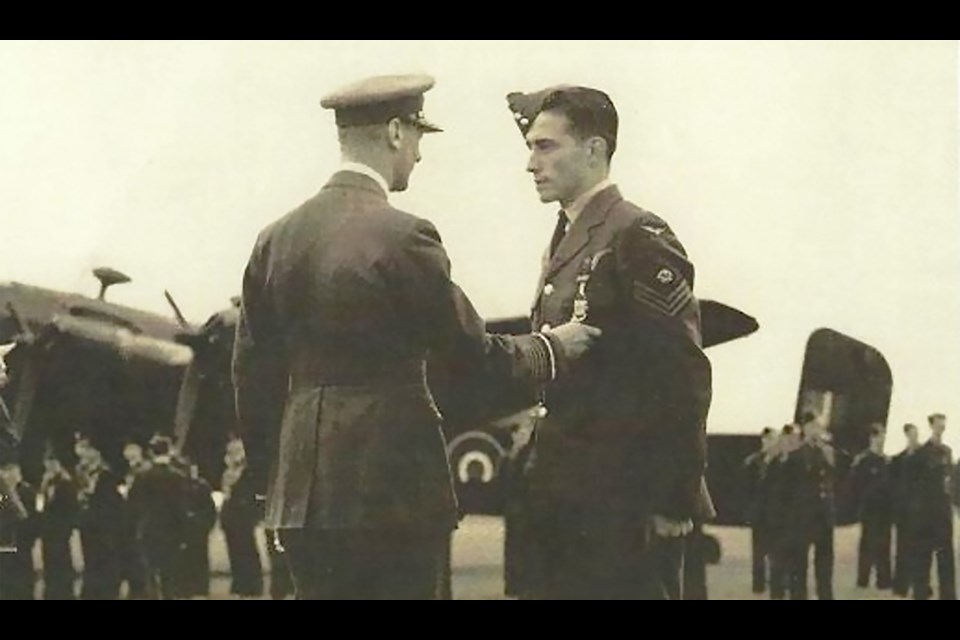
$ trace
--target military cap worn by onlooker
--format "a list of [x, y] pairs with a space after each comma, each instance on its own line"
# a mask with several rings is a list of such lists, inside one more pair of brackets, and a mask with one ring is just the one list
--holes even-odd
[[[710, 365], [702, 350], [699, 303], [693, 294], [694, 268], [666, 221], [624, 199], [605, 172], [583, 164], [583, 179], [574, 185], [565, 171], [561, 185], [532, 135], [552, 138], [568, 132], [581, 142], [601, 137], [608, 161], [617, 147], [619, 118], [612, 100], [603, 90], [562, 84], [532, 93], [511, 92], [506, 99], [515, 123], [532, 148], [528, 168], [548, 191], [540, 191], [541, 201], [559, 201], [564, 208], [543, 263], [532, 311], [533, 326], [555, 325], [576, 316], [601, 329], [604, 335], [567, 378], [547, 386], [544, 397], [545, 410], [534, 437], [526, 477], [526, 507], [530, 517], [530, 574], [541, 574], [527, 581], [533, 599], [658, 598], [675, 595], [679, 573], [676, 554], [642, 536], [654, 521], [681, 527], [707, 513], [703, 477], [705, 461], [705, 420], [710, 401]], [[546, 112], [564, 120], [566, 130], [539, 116]], [[661, 574], [650, 568], [671, 566]]]
[[336, 125], [343, 127], [383, 124], [394, 118], [399, 118], [416, 126], [425, 132], [442, 132], [440, 128], [426, 119], [423, 113], [424, 93], [432, 88], [436, 82], [432, 77], [425, 75], [390, 75], [368, 78], [337, 90], [325, 96], [321, 101], [321, 107], [335, 110]]

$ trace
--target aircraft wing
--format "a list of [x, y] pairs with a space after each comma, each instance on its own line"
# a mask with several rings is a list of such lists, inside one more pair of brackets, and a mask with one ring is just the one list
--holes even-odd
[[759, 325], [756, 319], [737, 309], [713, 300], [701, 300], [701, 320], [703, 347], [708, 348], [750, 335], [758, 330]]

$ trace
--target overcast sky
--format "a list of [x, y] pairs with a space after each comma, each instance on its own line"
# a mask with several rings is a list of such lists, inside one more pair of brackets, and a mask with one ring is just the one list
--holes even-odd
[[239, 292], [240, 275], [258, 230], [317, 192], [339, 162], [331, 113], [318, 107], [322, 94], [368, 74], [428, 71], [438, 80], [425, 109], [447, 132], [426, 138], [410, 191], [392, 197], [396, 205], [433, 220], [443, 235], [458, 280], [484, 315], [525, 314], [537, 280], [538, 260], [553, 227], [555, 206], [542, 206], [524, 169], [527, 151], [506, 107], [505, 94], [563, 82], [593, 85], [610, 93], [622, 117], [613, 175], [627, 198], [669, 220], [697, 265], [697, 294], [734, 305], [757, 317], [762, 328], [755, 336], [711, 351], [717, 383], [711, 430], [742, 432], [791, 418], [806, 338], [816, 327], [830, 327], [872, 344], [886, 354], [895, 375], [891, 423], [897, 427], [937, 409], [951, 416], [949, 440], [960, 447], [960, 193], [958, 173], [958, 48], [955, 42], [575, 42], [145, 42], [0, 43], [0, 206], [4, 243], [0, 259], [0, 279], [95, 294], [90, 269], [106, 264], [132, 275], [134, 283], [111, 290], [112, 300], [167, 313], [162, 291], [169, 288], [190, 320], [201, 322]]

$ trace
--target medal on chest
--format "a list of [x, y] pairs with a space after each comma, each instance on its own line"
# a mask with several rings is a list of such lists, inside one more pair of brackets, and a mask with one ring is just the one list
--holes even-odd
[[581, 269], [577, 276], [575, 281], [577, 285], [573, 301], [572, 313], [569, 322], [582, 323], [586, 321], [590, 310], [590, 302], [587, 290], [588, 285], [603, 257], [613, 252], [609, 248], [603, 250], [592, 256], [584, 259]]

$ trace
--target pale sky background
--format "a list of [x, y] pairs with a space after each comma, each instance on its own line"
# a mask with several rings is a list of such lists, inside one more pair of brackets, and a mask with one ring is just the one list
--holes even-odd
[[551, 233], [556, 207], [540, 205], [525, 167], [526, 149], [506, 107], [505, 94], [565, 82], [604, 88], [619, 107], [622, 131], [612, 173], [627, 198], [669, 220], [697, 265], [697, 294], [732, 304], [757, 317], [762, 327], [755, 336], [709, 351], [716, 375], [710, 431], [753, 431], [766, 424], [778, 426], [792, 417], [806, 339], [815, 328], [830, 327], [872, 344], [885, 354], [895, 375], [889, 450], [901, 447], [900, 426], [937, 410], [949, 414], [948, 441], [960, 450], [960, 173], [958, 169], [958, 48], [956, 42], [140, 42], [0, 43], [0, 208], [4, 245], [0, 258], [0, 279], [95, 294], [91, 268], [108, 264], [131, 275], [135, 282], [110, 291], [114, 301], [168, 314], [162, 291], [169, 288], [190, 320], [200, 323], [238, 293], [242, 270], [258, 230], [315, 193], [338, 164], [332, 113], [318, 107], [322, 94], [368, 74], [429, 71], [438, 84], [427, 96], [426, 112], [447, 131], [425, 139], [410, 191], [392, 198], [397, 205], [434, 221], [443, 235], [458, 280], [485, 316], [526, 314], [537, 278], [539, 257]]

